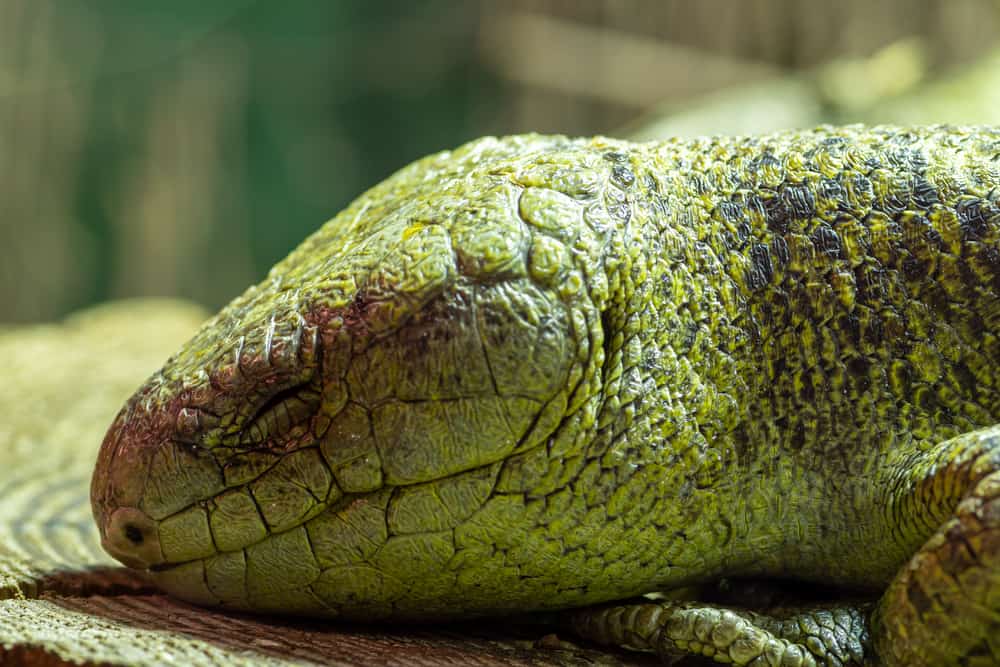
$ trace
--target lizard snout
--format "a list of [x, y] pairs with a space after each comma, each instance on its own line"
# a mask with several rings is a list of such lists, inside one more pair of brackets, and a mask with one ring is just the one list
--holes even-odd
[[131, 402], [119, 414], [104, 438], [91, 484], [91, 500], [93, 513], [99, 528], [102, 546], [112, 556], [129, 567], [144, 569], [162, 561], [156, 522], [139, 508], [143, 498], [143, 487], [155, 445], [150, 444], [158, 438], [147, 429], [152, 425], [149, 419], [139, 420], [135, 403]]
[[225, 488], [221, 469], [207, 449], [175, 440], [176, 407], [150, 408], [140, 391], [120, 413], [109, 429], [103, 442], [91, 484], [92, 511], [100, 531], [102, 545], [108, 553], [127, 566], [142, 569], [186, 559], [187, 552], [178, 546], [191, 542], [191, 536], [199, 532], [190, 517], [205, 512], [198, 504]]

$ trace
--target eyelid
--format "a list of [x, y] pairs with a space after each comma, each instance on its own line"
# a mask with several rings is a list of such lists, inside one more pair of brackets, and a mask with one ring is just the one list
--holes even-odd
[[240, 436], [240, 442], [246, 444], [259, 444], [271, 439], [281, 437], [306, 420], [317, 411], [320, 401], [320, 394], [309, 381], [283, 390], [270, 397], [257, 411], [252, 419], [248, 422]]

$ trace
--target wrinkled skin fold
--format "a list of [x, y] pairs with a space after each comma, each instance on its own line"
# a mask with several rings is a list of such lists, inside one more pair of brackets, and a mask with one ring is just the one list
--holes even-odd
[[417, 161], [360, 197], [209, 322], [129, 400], [107, 432], [92, 480], [92, 504], [106, 550], [128, 566], [149, 570], [162, 589], [187, 601], [230, 608], [351, 619], [436, 619], [582, 607], [734, 576], [818, 582], [871, 600], [781, 611], [693, 601], [586, 609], [570, 621], [586, 637], [664, 654], [699, 654], [738, 664], [1000, 664], [1000, 131], [989, 128], [828, 128], [763, 136], [645, 143], [532, 135], [484, 139]]

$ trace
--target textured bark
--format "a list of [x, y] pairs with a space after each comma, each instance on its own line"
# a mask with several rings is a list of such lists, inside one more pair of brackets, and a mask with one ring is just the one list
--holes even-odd
[[188, 305], [164, 301], [113, 304], [79, 314], [59, 325], [0, 329], [0, 577], [0, 665], [122, 665], [447, 664], [492, 665], [653, 664], [652, 658], [569, 648], [549, 651], [532, 645], [543, 634], [483, 626], [440, 628], [359, 627], [323, 622], [241, 616], [196, 608], [160, 595], [138, 573], [117, 566], [100, 548], [88, 501], [90, 475], [102, 434], [129, 393], [195, 330], [204, 313]]

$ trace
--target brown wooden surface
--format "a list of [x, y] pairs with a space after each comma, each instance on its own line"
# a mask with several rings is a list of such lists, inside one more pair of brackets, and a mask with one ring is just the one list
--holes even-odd
[[243, 616], [196, 608], [158, 594], [138, 574], [117, 566], [100, 548], [88, 501], [90, 474], [104, 430], [129, 393], [192, 333], [205, 314], [192, 306], [166, 301], [116, 303], [88, 311], [57, 325], [0, 329], [0, 665], [110, 664], [115, 665], [274, 665], [303, 664], [488, 665], [655, 664], [653, 657], [573, 648], [545, 649], [533, 647], [544, 631], [513, 631], [506, 622], [444, 628], [355, 627], [336, 623]]

